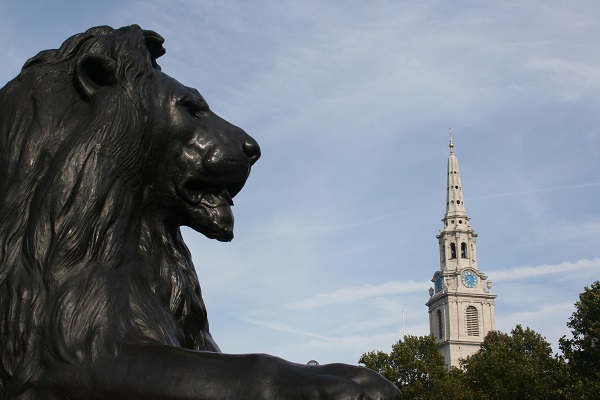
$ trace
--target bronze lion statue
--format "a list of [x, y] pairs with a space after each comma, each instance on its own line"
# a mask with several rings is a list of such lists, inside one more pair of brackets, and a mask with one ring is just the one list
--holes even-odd
[[210, 238], [229, 242], [233, 237], [232, 198], [240, 191], [261, 151], [257, 143], [242, 130], [215, 115], [197, 90], [185, 86], [160, 71], [156, 59], [165, 53], [162, 36], [134, 25], [118, 29], [102, 25], [67, 39], [57, 50], [46, 50], [27, 61], [19, 75], [0, 90], [0, 398], [4, 400], [222, 399], [251, 400], [301, 399], [398, 399], [397, 387], [366, 368], [337, 364], [308, 367], [263, 354], [223, 355], [210, 335], [207, 316], [194, 266], [179, 229], [186, 225]]

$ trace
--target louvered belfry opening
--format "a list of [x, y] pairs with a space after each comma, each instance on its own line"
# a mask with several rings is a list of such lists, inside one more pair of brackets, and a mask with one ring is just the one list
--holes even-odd
[[479, 328], [478, 313], [477, 309], [473, 306], [468, 306], [466, 310], [466, 320], [467, 336], [479, 336]]

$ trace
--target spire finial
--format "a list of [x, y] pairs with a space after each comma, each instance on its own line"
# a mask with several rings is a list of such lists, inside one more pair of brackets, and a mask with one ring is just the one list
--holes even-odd
[[451, 127], [449, 128], [450, 134], [450, 141], [449, 145], [450, 149], [450, 153], [453, 154], [453, 150], [454, 146], [452, 138], [452, 129]]

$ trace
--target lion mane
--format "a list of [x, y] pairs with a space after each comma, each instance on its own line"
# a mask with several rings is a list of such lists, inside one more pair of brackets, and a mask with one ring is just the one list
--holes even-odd
[[[117, 354], [123, 343], [159, 343], [192, 349], [219, 351], [209, 335], [205, 309], [191, 258], [177, 227], [174, 234], [163, 234], [159, 225], [148, 220], [144, 211], [153, 194], [150, 183], [158, 168], [151, 161], [152, 138], [148, 115], [154, 111], [147, 90], [158, 67], [155, 59], [164, 53], [161, 36], [134, 26], [118, 29], [102, 26], [71, 37], [59, 49], [44, 51], [27, 61], [20, 74], [0, 91], [0, 244], [0, 397], [7, 398], [17, 394], [44, 369], [58, 362], [76, 363]], [[78, 69], [86, 69], [95, 77], [88, 85], [109, 86], [110, 95], [86, 100], [86, 89], [75, 79]], [[80, 61], [84, 55], [105, 54], [113, 63], [114, 77], [106, 76], [105, 71], [90, 62]]]

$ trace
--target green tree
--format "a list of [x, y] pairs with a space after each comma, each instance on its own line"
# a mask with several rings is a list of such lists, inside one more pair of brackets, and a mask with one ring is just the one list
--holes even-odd
[[559, 346], [564, 356], [568, 361], [568, 367], [571, 373], [571, 381], [569, 389], [569, 397], [575, 399], [589, 400], [599, 398], [600, 394], [600, 281], [596, 281], [589, 287], [584, 287], [584, 292], [580, 294], [579, 301], [575, 303], [576, 309], [566, 324], [571, 330], [572, 338], [562, 337], [559, 341]]
[[492, 331], [487, 334], [480, 350], [473, 355], [461, 361], [461, 366], [464, 370], [464, 381], [471, 389], [477, 399], [493, 400], [534, 399], [563, 399], [562, 390], [564, 386], [564, 376], [565, 368], [562, 360], [553, 356], [550, 344], [539, 334], [528, 328], [524, 329], [518, 324], [510, 335], [496, 331]]
[[403, 399], [424, 399], [433, 400], [442, 399], [446, 400], [451, 399], [461, 400], [470, 398], [464, 390], [460, 377], [462, 373], [458, 370], [451, 373], [447, 370], [443, 356], [439, 352], [439, 345], [432, 336], [407, 336], [392, 346], [392, 350], [389, 355], [381, 351], [375, 351], [363, 354], [359, 361], [363, 365], [378, 372], [397, 385], [401, 392]]

